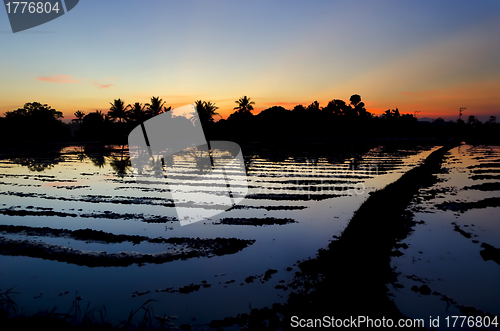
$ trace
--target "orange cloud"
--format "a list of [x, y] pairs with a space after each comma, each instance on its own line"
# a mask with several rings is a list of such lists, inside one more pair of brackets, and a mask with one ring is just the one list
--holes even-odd
[[36, 77], [37, 80], [54, 83], [80, 83], [80, 81], [76, 80], [71, 76], [65, 75], [55, 75], [57, 76], [47, 77]]
[[48, 76], [36, 77], [37, 80], [47, 82], [63, 84], [66, 83], [80, 83], [85, 82], [90, 83], [94, 85], [98, 88], [100, 89], [107, 88], [114, 86], [114, 84], [102, 84], [94, 80], [86, 79], [87, 78], [79, 79], [78, 79], [72, 76], [66, 75], [57, 75], [53, 76]]
[[94, 82], [94, 86], [95, 84], [99, 89], [108, 88], [114, 86], [114, 84], [100, 84], [96, 82]]

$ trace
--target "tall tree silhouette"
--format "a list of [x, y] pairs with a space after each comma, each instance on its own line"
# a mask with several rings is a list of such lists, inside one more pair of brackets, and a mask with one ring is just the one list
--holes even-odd
[[198, 99], [195, 103], [199, 118], [203, 126], [204, 125], [214, 123], [214, 116], [221, 116], [216, 111], [218, 108], [215, 104], [209, 101], [208, 102], [199, 100]]
[[71, 120], [73, 121], [71, 122], [80, 123], [84, 120], [83, 119], [84, 115], [85, 117], [85, 113], [80, 110], [77, 110], [74, 114], [74, 116], [77, 118]]
[[127, 112], [127, 118], [128, 120], [140, 123], [144, 121], [148, 118], [148, 113], [146, 110], [146, 106], [138, 102], [137, 102], [132, 105], [128, 106], [129, 110]]
[[148, 113], [152, 117], [168, 111], [171, 110], [171, 107], [166, 108], [165, 106], [164, 108], [165, 103], [161, 98], [152, 96], [154, 97], [151, 97], [150, 101], [151, 102], [146, 104]]
[[367, 118], [371, 117], [371, 115], [365, 108], [365, 104], [361, 100], [361, 99], [360, 95], [356, 94], [355, 94], [350, 97], [351, 106], [352, 105], [353, 106], [355, 111], [356, 115], [362, 118]]
[[109, 118], [114, 121], [114, 120], [118, 120], [120, 122], [124, 122], [127, 118], [127, 111], [129, 106], [125, 106], [125, 102], [120, 99], [115, 99], [113, 103], [109, 103], [111, 104], [110, 110], [108, 113]]
[[235, 111], [236, 109], [238, 113], [247, 113], [251, 114], [251, 110], [253, 110], [253, 106], [251, 106], [255, 104], [255, 102], [249, 100], [251, 99], [246, 96], [243, 96], [238, 100], [234, 102], [238, 104], [238, 106], [234, 108]]
[[350, 107], [345, 103], [345, 101], [337, 99], [334, 99], [329, 102], [327, 106], [322, 109], [323, 112], [332, 114], [335, 116], [341, 116], [345, 114], [346, 110], [346, 109]]
[[355, 108], [361, 101], [361, 97], [359, 95], [355, 94], [350, 97], [350, 102]]
[[81, 139], [88, 140], [99, 140], [105, 137], [105, 134], [109, 132], [106, 128], [105, 115], [99, 110], [90, 113], [84, 116], [80, 127], [79, 136]]
[[12, 141], [34, 140], [39, 141], [43, 141], [66, 140], [70, 135], [70, 129], [59, 119], [64, 117], [62, 112], [55, 110], [48, 105], [37, 102], [31, 103], [26, 103], [23, 107], [13, 111], [9, 111], [5, 113], [5, 120], [0, 130], [2, 134]]
[[38, 102], [34, 102], [32, 103], [26, 103], [23, 107], [18, 109], [14, 111], [9, 111], [5, 113], [5, 118], [21, 118], [44, 119], [56, 119], [63, 118], [63, 113], [52, 108], [46, 104], [42, 104]]

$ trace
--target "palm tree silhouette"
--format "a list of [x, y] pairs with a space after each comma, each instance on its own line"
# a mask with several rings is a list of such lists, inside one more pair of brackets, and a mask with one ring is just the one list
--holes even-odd
[[120, 122], [126, 121], [127, 117], [127, 110], [129, 106], [125, 106], [125, 103], [120, 99], [115, 99], [113, 103], [109, 103], [111, 104], [110, 110], [107, 115], [108, 115], [111, 120], [117, 120]]
[[218, 116], [221, 117], [221, 115], [215, 111], [219, 108], [215, 105], [215, 104], [209, 101], [208, 102], [199, 100], [198, 99], [195, 103], [195, 104], [198, 114], [200, 120], [202, 125], [205, 125], [209, 123], [214, 123], [214, 116]]
[[149, 108], [147, 110], [150, 116], [152, 117], [168, 111], [171, 110], [171, 107], [166, 108], [164, 105], [165, 103], [161, 98], [152, 96], [150, 102], [145, 105]]
[[249, 100], [251, 99], [246, 96], [243, 96], [238, 100], [234, 102], [238, 104], [238, 106], [233, 109], [238, 111], [236, 112], [242, 113], [246, 113], [251, 114], [251, 110], [253, 110], [253, 106], [252, 105], [256, 103], [252, 101]]
[[209, 116], [211, 122], [215, 121], [213, 119], [214, 116], [218, 116], [221, 117], [221, 115], [215, 111], [219, 108], [215, 105], [215, 104], [209, 101], [207, 102], [205, 102], [204, 106], [207, 116]]
[[129, 110], [127, 112], [127, 119], [132, 121], [139, 122], [139, 123], [144, 121], [148, 116], [148, 112], [146, 110], [146, 106], [138, 102], [137, 102], [133, 104], [135, 105], [130, 105], [128, 106]]
[[85, 117], [85, 113], [79, 110], [77, 110], [74, 114], [76, 118], [71, 120], [73, 121], [71, 122], [80, 123], [84, 120], [83, 119], [84, 115]]

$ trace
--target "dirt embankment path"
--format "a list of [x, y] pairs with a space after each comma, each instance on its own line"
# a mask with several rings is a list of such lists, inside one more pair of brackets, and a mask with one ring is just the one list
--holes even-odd
[[397, 279], [390, 265], [391, 256], [398, 253], [399, 241], [406, 237], [415, 223], [406, 209], [419, 189], [433, 184], [436, 179], [435, 174], [439, 172], [444, 155], [458, 143], [452, 141], [430, 154], [422, 164], [404, 174], [400, 179], [381, 190], [372, 193], [354, 214], [348, 225], [340, 236], [330, 243], [327, 249], [320, 250], [315, 258], [299, 263], [301, 272], [296, 273], [295, 281], [303, 285], [296, 292], [291, 294], [285, 305], [274, 304], [272, 309], [253, 310], [250, 314], [242, 314], [235, 318], [228, 318], [223, 321], [213, 321], [211, 326], [226, 326], [237, 322], [251, 329], [291, 329], [291, 317], [295, 316], [301, 319], [321, 319], [325, 316], [333, 316], [337, 319], [361, 316], [368, 316], [373, 319], [380, 318], [391, 318], [395, 321], [404, 317], [387, 295], [387, 284], [393, 283]]

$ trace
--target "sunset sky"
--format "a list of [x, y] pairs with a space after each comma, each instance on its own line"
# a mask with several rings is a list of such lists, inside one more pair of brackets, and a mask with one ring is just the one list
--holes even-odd
[[465, 107], [464, 116], [474, 115], [485, 121], [492, 114], [500, 118], [500, 0], [466, 1], [319, 1], [253, 1], [83, 0], [69, 13], [55, 20], [29, 30], [13, 34], [5, 10], [0, 8], [0, 114], [22, 107], [24, 103], [38, 101], [63, 112], [66, 119], [71, 119], [75, 111], [109, 110], [109, 103], [120, 97], [127, 104], [136, 102], [147, 103], [151, 96], [159, 96], [170, 106], [176, 107], [192, 103], [198, 99], [215, 102], [222, 116], [226, 118], [237, 104], [233, 102], [245, 94], [256, 102], [254, 114], [275, 104], [290, 109], [297, 104], [307, 105], [317, 99], [323, 107], [332, 99], [348, 100], [352, 94], [360, 94], [370, 112], [380, 115], [384, 110], [398, 108], [403, 113], [419, 112], [418, 117], [457, 119], [460, 107]]

